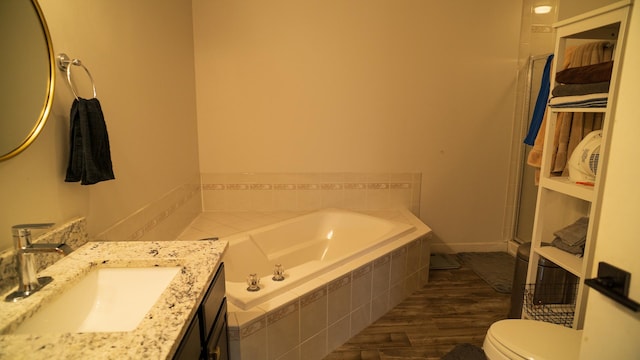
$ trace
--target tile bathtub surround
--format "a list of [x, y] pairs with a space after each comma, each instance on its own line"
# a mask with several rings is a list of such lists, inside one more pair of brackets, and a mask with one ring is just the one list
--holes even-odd
[[[244, 359], [263, 360], [308, 359], [308, 354], [313, 354], [314, 358], [320, 359], [379, 318], [396, 304], [421, 286], [425, 285], [427, 277], [421, 277], [419, 273], [428, 271], [429, 234], [412, 241], [396, 250], [363, 263], [347, 265], [335, 270], [335, 274], [345, 272], [323, 285], [321, 281], [313, 281], [291, 292], [299, 292], [298, 297], [278, 307], [271, 305], [278, 302], [277, 298], [262, 306], [248, 311], [242, 311], [231, 305], [229, 311], [230, 352], [232, 360]], [[426, 279], [419, 282], [410, 279]], [[290, 296], [286, 294], [280, 297]]]
[[197, 181], [192, 184], [185, 184], [171, 191], [161, 198], [148, 204], [96, 236], [96, 240], [113, 241], [154, 241], [175, 240], [177, 237], [202, 210], [201, 195], [201, 187]]
[[244, 173], [202, 173], [203, 205], [205, 211], [307, 211], [330, 207], [335, 207], [356, 210], [385, 210], [404, 207], [419, 216], [419, 211], [421, 180], [421, 173]]
[[[74, 250], [85, 244], [88, 241], [85, 218], [77, 218], [59, 225], [54, 225], [53, 229], [43, 230], [34, 230], [33, 243], [49, 243], [56, 244], [65, 243]], [[15, 257], [15, 250], [11, 248], [0, 253], [0, 294], [7, 292], [18, 284]], [[35, 255], [36, 268], [36, 272], [40, 272], [45, 268], [63, 258], [63, 255], [52, 253], [44, 253]]]
[[[160, 241], [156, 242], [89, 242], [65, 258], [44, 270], [41, 275], [52, 276], [54, 281], [35, 294], [17, 303], [0, 302], [0, 358], [15, 359], [160, 359], [171, 358], [205, 294], [227, 245], [226, 241]], [[98, 266], [129, 267], [180, 266], [181, 270], [175, 277], [134, 331], [124, 332], [81, 333], [24, 335], [10, 334], [21, 321], [82, 276]]]

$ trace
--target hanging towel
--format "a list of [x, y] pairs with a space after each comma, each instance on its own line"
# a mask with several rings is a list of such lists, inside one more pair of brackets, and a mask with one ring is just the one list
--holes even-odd
[[540, 129], [545, 112], [550, 89], [550, 73], [552, 60], [554, 56], [553, 53], [547, 57], [544, 69], [540, 87], [529, 128], [528, 132], [524, 141], [525, 144], [533, 146], [536, 137]]
[[72, 105], [70, 115], [70, 152], [65, 181], [70, 182], [80, 181], [82, 185], [90, 185], [103, 181], [115, 179], [112, 166], [107, 128], [99, 101], [95, 98], [90, 99], [76, 98]]

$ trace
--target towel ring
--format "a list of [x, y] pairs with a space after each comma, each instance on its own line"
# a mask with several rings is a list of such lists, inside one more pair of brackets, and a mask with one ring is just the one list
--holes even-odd
[[58, 68], [62, 71], [66, 72], [67, 81], [70, 88], [76, 99], [80, 99], [76, 91], [73, 86], [71, 79], [71, 65], [81, 66], [85, 71], [90, 79], [93, 91], [93, 98], [96, 98], [97, 96], [95, 84], [92, 76], [87, 67], [83, 65], [79, 59], [71, 59], [65, 54], [63, 53], [56, 56]]

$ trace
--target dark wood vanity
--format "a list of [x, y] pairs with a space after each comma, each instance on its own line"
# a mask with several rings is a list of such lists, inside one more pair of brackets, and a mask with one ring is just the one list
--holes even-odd
[[190, 324], [188, 329], [173, 359], [180, 360], [206, 359], [211, 360], [228, 360], [227, 317], [227, 309], [225, 291], [224, 263], [220, 263], [213, 280], [209, 287], [205, 296]]

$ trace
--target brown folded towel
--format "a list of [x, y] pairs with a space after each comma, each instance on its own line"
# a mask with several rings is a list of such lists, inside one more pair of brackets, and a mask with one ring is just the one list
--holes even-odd
[[583, 84], [610, 81], [612, 72], [613, 60], [600, 63], [572, 68], [568, 68], [557, 73], [555, 80], [557, 83], [570, 84]]
[[608, 93], [610, 85], [609, 81], [604, 82], [593, 83], [583, 84], [563, 84], [555, 86], [552, 91], [552, 95], [555, 97], [569, 96], [584, 95], [600, 93]]

